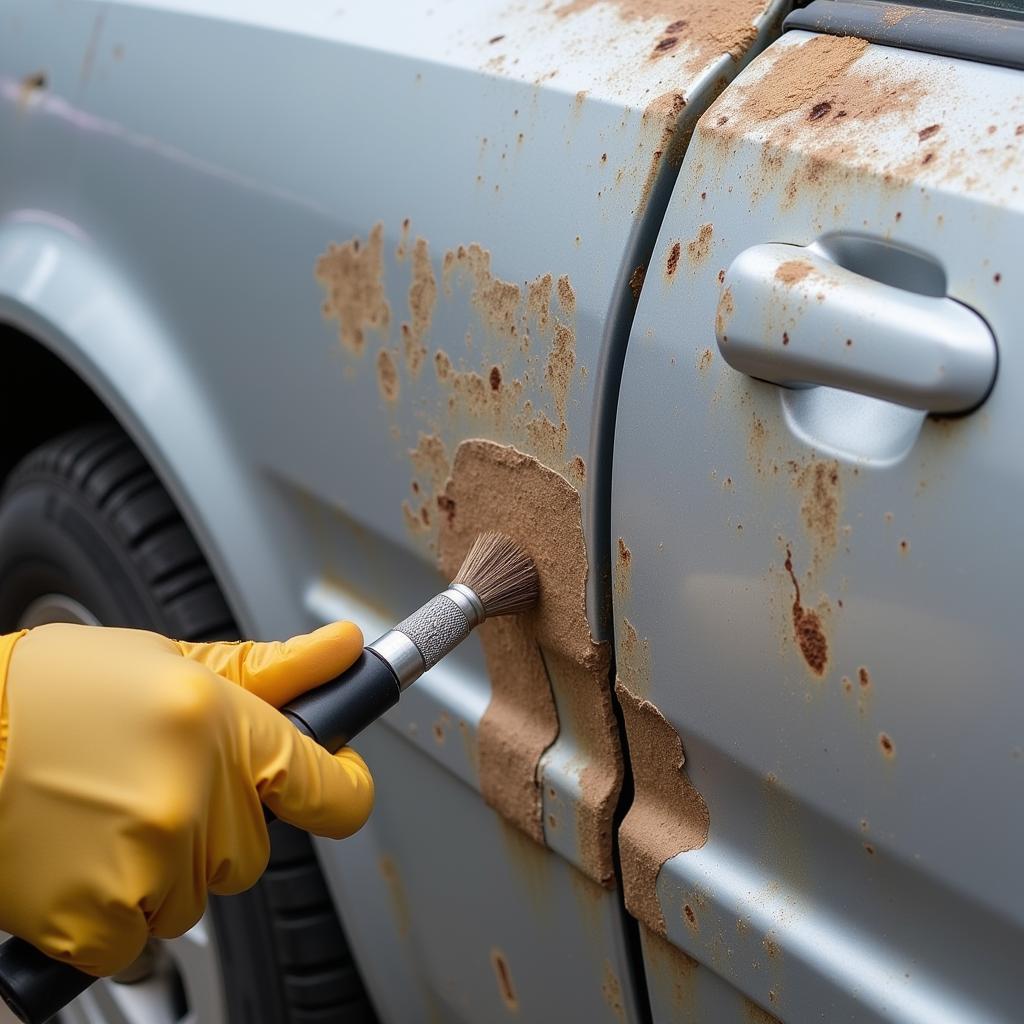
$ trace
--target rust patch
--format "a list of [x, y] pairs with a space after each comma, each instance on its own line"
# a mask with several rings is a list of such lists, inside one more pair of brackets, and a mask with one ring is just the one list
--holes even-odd
[[519, 1005], [512, 982], [511, 974], [504, 954], [499, 949], [495, 948], [490, 951], [490, 958], [497, 982], [499, 994], [506, 1008], [510, 1011], [515, 1012], [519, 1010]]
[[610, 962], [605, 960], [603, 968], [601, 989], [603, 997], [615, 1016], [620, 1020], [625, 1020], [625, 1012], [622, 997], [621, 984]]
[[631, 584], [632, 552], [620, 536], [617, 541], [616, 576], [616, 589], [622, 597], [629, 593]]
[[941, 130], [941, 124], [932, 124], [918, 131], [918, 137], [921, 142], [935, 135]]
[[562, 275], [558, 278], [557, 287], [557, 291], [560, 309], [564, 317], [571, 318], [575, 316], [576, 308], [576, 299], [574, 291], [567, 275]]
[[544, 331], [548, 329], [550, 322], [550, 308], [552, 296], [553, 282], [552, 274], [548, 273], [538, 277], [527, 286], [527, 311], [534, 320], [539, 330]]
[[19, 109], [25, 109], [29, 104], [34, 94], [45, 89], [48, 81], [46, 73], [42, 70], [25, 75], [20, 82], [17, 104]]
[[713, 234], [713, 225], [705, 222], [699, 229], [697, 237], [686, 245], [690, 262], [695, 266], [704, 262], [709, 255]]
[[575, 366], [575, 336], [573, 330], [561, 323], [556, 323], [554, 331], [554, 336], [545, 371], [545, 377], [554, 399], [556, 411], [563, 422], [565, 418], [569, 390], [571, 386], [573, 370]]
[[646, 273], [646, 267], [642, 265], [638, 265], [633, 271], [629, 281], [629, 286], [635, 301], [639, 299]]
[[659, 934], [641, 925], [642, 945], [645, 963], [650, 969], [649, 982], [663, 991], [666, 998], [678, 1013], [672, 1018], [681, 1022], [699, 1020], [699, 1015], [695, 1003], [698, 962]]
[[377, 361], [377, 374], [379, 391], [385, 400], [393, 403], [399, 398], [400, 386], [397, 366], [391, 352], [387, 349], [381, 349], [378, 354]]
[[635, 784], [634, 800], [619, 829], [621, 862], [625, 904], [630, 913], [655, 933], [665, 937], [666, 927], [656, 890], [657, 878], [663, 863], [680, 853], [700, 848], [706, 842], [709, 829], [709, 814], [703, 799], [684, 771], [685, 757], [680, 736], [654, 705], [631, 692], [620, 679], [616, 683], [615, 690], [623, 713]]
[[322, 308], [324, 318], [338, 320], [341, 343], [352, 354], [361, 354], [365, 346], [365, 331], [370, 330], [385, 332], [390, 324], [390, 308], [384, 288], [383, 225], [378, 222], [371, 230], [365, 245], [358, 236], [341, 245], [331, 245], [316, 261], [315, 275], [326, 295]]
[[879, 745], [882, 752], [887, 759], [892, 759], [895, 755], [895, 748], [891, 737], [885, 732], [879, 733]]
[[706, 373], [709, 369], [713, 360], [713, 354], [711, 348], [704, 348], [699, 354], [697, 360], [697, 367], [700, 373]]
[[841, 508], [841, 481], [838, 460], [824, 461], [812, 458], [805, 466], [792, 461], [789, 465], [795, 487], [802, 492], [801, 509], [802, 520], [813, 547], [813, 567], [816, 571], [837, 546], [839, 531], [839, 519]]
[[403, 340], [406, 366], [411, 376], [418, 377], [427, 353], [425, 338], [429, 331], [437, 296], [437, 283], [429, 253], [428, 243], [422, 238], [417, 238], [412, 255], [412, 277], [408, 298], [411, 323], [402, 325]]
[[445, 254], [442, 274], [446, 283], [446, 291], [450, 294], [450, 281], [453, 274], [464, 274], [473, 282], [472, 301], [485, 327], [502, 336], [516, 337], [519, 329], [519, 306], [522, 295], [520, 287], [514, 283], [502, 280], [494, 276], [491, 270], [491, 254], [476, 243], [460, 247]]
[[824, 676], [828, 661], [828, 643], [819, 614], [816, 611], [804, 608], [801, 602], [800, 586], [793, 568], [791, 551], [787, 548], [785, 568], [792, 582], [795, 594], [792, 606], [792, 619], [794, 639], [805, 661], [813, 674], [819, 677]]
[[586, 478], [586, 465], [584, 460], [577, 454], [571, 461], [569, 465], [569, 476], [571, 480], [578, 489], [584, 485]]
[[611, 822], [622, 770], [615, 720], [607, 688], [608, 646], [592, 641], [586, 613], [587, 562], [579, 494], [568, 480], [521, 451], [484, 440], [468, 440], [459, 445], [445, 493], [455, 509], [439, 535], [440, 565], [449, 576], [456, 570], [475, 536], [484, 529], [497, 529], [521, 543], [537, 562], [541, 594], [538, 607], [527, 615], [487, 621], [479, 630], [492, 683], [492, 697], [478, 729], [479, 774], [483, 797], [493, 808], [539, 843], [544, 842], [539, 758], [558, 735], [559, 724], [551, 686], [555, 686], [574, 716], [574, 730], [588, 759], [581, 776], [580, 837], [581, 868], [603, 886], [612, 882]]
[[677, 270], [681, 254], [681, 243], [677, 241], [671, 245], [666, 263], [666, 276], [670, 278], [673, 277]]
[[443, 492], [449, 469], [449, 461], [444, 443], [438, 436], [420, 432], [416, 447], [407, 451], [416, 475], [412, 489], [418, 501], [417, 507], [406, 501], [403, 505], [407, 527], [414, 533], [420, 533], [432, 526], [431, 509], [436, 506], [445, 515], [454, 514], [454, 508], [449, 509]]
[[652, 45], [652, 57], [679, 59], [682, 65], [681, 74], [693, 73], [726, 53], [736, 62], [747, 52], [756, 37], [755, 19], [765, 11], [765, 0], [572, 0], [556, 9], [555, 14], [564, 18], [600, 5], [612, 7], [623, 22], [648, 22], [657, 25], [655, 41]]
[[726, 332], [729, 322], [735, 310], [734, 302], [730, 286], [726, 287], [720, 296], [716, 312], [716, 333], [719, 339], [724, 343], [728, 340]]
[[689, 903], [683, 905], [683, 916], [688, 926], [695, 932], [700, 932], [699, 924], [695, 912]]
[[378, 870], [387, 885], [397, 928], [400, 937], [404, 938], [408, 936], [411, 930], [411, 915], [406, 893], [394, 859], [389, 855], [384, 854], [378, 860]]
[[788, 286], [796, 285], [814, 272], [814, 268], [810, 262], [802, 259], [787, 260], [778, 266], [774, 275], [775, 279]]
[[871, 688], [872, 684], [871, 678], [868, 669], [863, 666], [858, 667], [858, 678], [859, 684], [862, 690], [867, 690]]

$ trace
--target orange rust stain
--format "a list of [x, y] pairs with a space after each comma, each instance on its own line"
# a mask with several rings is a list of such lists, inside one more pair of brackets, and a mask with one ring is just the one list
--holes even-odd
[[623, 1005], [621, 984], [611, 964], [606, 960], [603, 967], [601, 988], [603, 997], [617, 1019], [625, 1020], [625, 1010]]
[[713, 236], [713, 225], [708, 222], [700, 226], [696, 238], [687, 244], [687, 250], [690, 262], [695, 266], [704, 262], [709, 254]]
[[681, 253], [681, 243], [677, 241], [671, 245], [666, 263], [666, 276], [672, 278], [677, 271]]
[[390, 351], [386, 349], [381, 349], [378, 354], [377, 361], [377, 374], [379, 391], [386, 401], [394, 403], [399, 398], [400, 386], [397, 365]]
[[791, 286], [797, 284], [815, 271], [812, 264], [803, 259], [793, 259], [780, 264], [774, 275], [775, 279], [786, 285]]
[[428, 243], [422, 238], [417, 238], [412, 255], [412, 279], [409, 290], [408, 300], [411, 322], [402, 324], [402, 330], [406, 367], [413, 377], [418, 376], [427, 353], [425, 338], [429, 330], [437, 297], [437, 283], [429, 253]]
[[723, 343], [727, 343], [726, 329], [735, 309], [731, 288], [725, 288], [720, 297], [716, 313], [716, 333], [718, 337]]
[[711, 348], [705, 348], [699, 353], [697, 361], [697, 367], [700, 372], [705, 373], [710, 367], [713, 360], [713, 354]]
[[498, 948], [492, 948], [490, 958], [497, 982], [499, 994], [506, 1008], [510, 1011], [514, 1012], [518, 1010], [519, 1004], [512, 982], [511, 974], [504, 954]]
[[331, 245], [316, 261], [315, 276], [327, 295], [322, 306], [323, 317], [339, 321], [340, 341], [346, 349], [359, 355], [365, 347], [366, 330], [386, 331], [390, 322], [390, 309], [384, 288], [383, 225], [378, 222], [371, 230], [365, 245], [358, 236], [341, 245]]
[[763, 940], [762, 944], [768, 956], [773, 959], [778, 958], [781, 954], [781, 949], [777, 942], [769, 935], [766, 935]]
[[838, 460], [823, 461], [813, 458], [803, 467], [797, 462], [790, 462], [789, 467], [795, 487], [802, 492], [801, 511], [803, 522], [813, 546], [813, 567], [817, 569], [838, 544], [839, 519], [841, 507], [841, 483]]
[[785, 568], [791, 579], [795, 593], [792, 609], [792, 618], [794, 639], [812, 673], [819, 677], [824, 676], [828, 661], [828, 643], [819, 614], [816, 611], [804, 608], [801, 603], [800, 586], [793, 568], [791, 551], [787, 547]]
[[879, 733], [879, 745], [882, 752], [885, 757], [890, 759], [895, 756], [895, 749], [892, 739], [885, 732]]
[[858, 679], [860, 687], [864, 690], [870, 689], [872, 685], [872, 681], [868, 669], [861, 665], [858, 669]]
[[901, 539], [899, 543], [899, 550], [901, 555], [907, 555], [909, 552], [909, 542], [905, 539]]
[[395, 920], [399, 935], [404, 938], [410, 933], [412, 919], [406, 893], [394, 859], [390, 856], [385, 854], [378, 859], [378, 871], [383, 878], [388, 888]]
[[679, 72], [685, 76], [693, 73], [726, 53], [736, 62], [746, 53], [756, 38], [755, 20], [764, 12], [766, 0], [571, 0], [555, 9], [555, 14], [563, 19], [598, 6], [611, 6], [622, 21], [650, 23], [658, 26], [650, 54], [651, 58], [669, 60], [680, 65]]
[[633, 271], [629, 281], [629, 286], [633, 295], [634, 300], [638, 300], [641, 292], [646, 273], [646, 267], [642, 265], [638, 265]]
[[694, 911], [689, 903], [683, 905], [683, 914], [687, 924], [694, 932], [699, 931], [699, 925]]

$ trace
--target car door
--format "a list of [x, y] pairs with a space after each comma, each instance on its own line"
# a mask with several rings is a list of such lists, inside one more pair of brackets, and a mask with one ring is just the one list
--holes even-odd
[[1024, 691], [1016, 638], [1023, 546], [1016, 523], [1024, 489], [1020, 392], [1024, 384], [1020, 240], [1024, 221], [1024, 69], [1020, 5], [895, 5], [817, 1], [787, 20], [789, 31], [757, 58], [704, 114], [682, 165], [647, 274], [625, 361], [614, 451], [612, 534], [618, 551], [614, 595], [618, 675], [637, 796], [619, 832], [627, 905], [640, 924], [654, 1021], [702, 1020], [987, 1021], [1019, 1019], [1018, 958], [1024, 921], [1021, 885]]
[[[645, 1012], [633, 923], [622, 911], [612, 832], [625, 770], [609, 672], [608, 492], [616, 389], [630, 320], [681, 151], [703, 107], [780, 26], [781, 3], [728, 4], [708, 18], [679, 18], [658, 5], [509, 3], [260, 5], [190, 2], [76, 4], [96, 19], [98, 40], [81, 111], [81, 191], [73, 217], [173, 343], [166, 364], [187, 378], [242, 479], [230, 497], [210, 478], [198, 489], [179, 486], [195, 459], [167, 477], [219, 571], [243, 630], [275, 637], [341, 616], [357, 620], [371, 639], [438, 590], [479, 528], [502, 528], [526, 544], [541, 564], [544, 607], [527, 626], [495, 624], [416, 684], [393, 712], [356, 742], [373, 769], [378, 791], [376, 813], [357, 838], [318, 847], [357, 961], [385, 1020], [642, 1020]], [[243, 516], [223, 514], [240, 493], [248, 508]]]

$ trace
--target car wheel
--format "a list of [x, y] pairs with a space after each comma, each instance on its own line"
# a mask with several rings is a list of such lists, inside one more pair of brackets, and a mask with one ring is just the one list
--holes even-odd
[[[8, 477], [0, 506], [0, 632], [57, 621], [140, 627], [188, 640], [232, 639], [238, 634], [230, 610], [199, 547], [168, 494], [136, 446], [114, 425], [81, 428], [44, 444], [24, 458]], [[256, 887], [238, 896], [211, 899], [206, 916], [185, 936], [169, 942], [151, 942], [137, 962], [116, 978], [101, 981], [59, 1015], [60, 1024], [371, 1024], [375, 1020], [307, 835], [276, 821], [271, 827], [272, 849], [268, 870]]]

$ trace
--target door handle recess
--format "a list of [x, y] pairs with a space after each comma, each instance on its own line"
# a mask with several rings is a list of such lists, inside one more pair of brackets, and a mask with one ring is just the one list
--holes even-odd
[[997, 371], [996, 341], [985, 321], [970, 309], [948, 297], [932, 297], [890, 286], [847, 270], [812, 248], [773, 243], [751, 246], [734, 259], [726, 274], [716, 316], [716, 336], [721, 354], [730, 367], [756, 378], [793, 388], [820, 385], [847, 390], [933, 413], [963, 413], [977, 407], [989, 393]]

